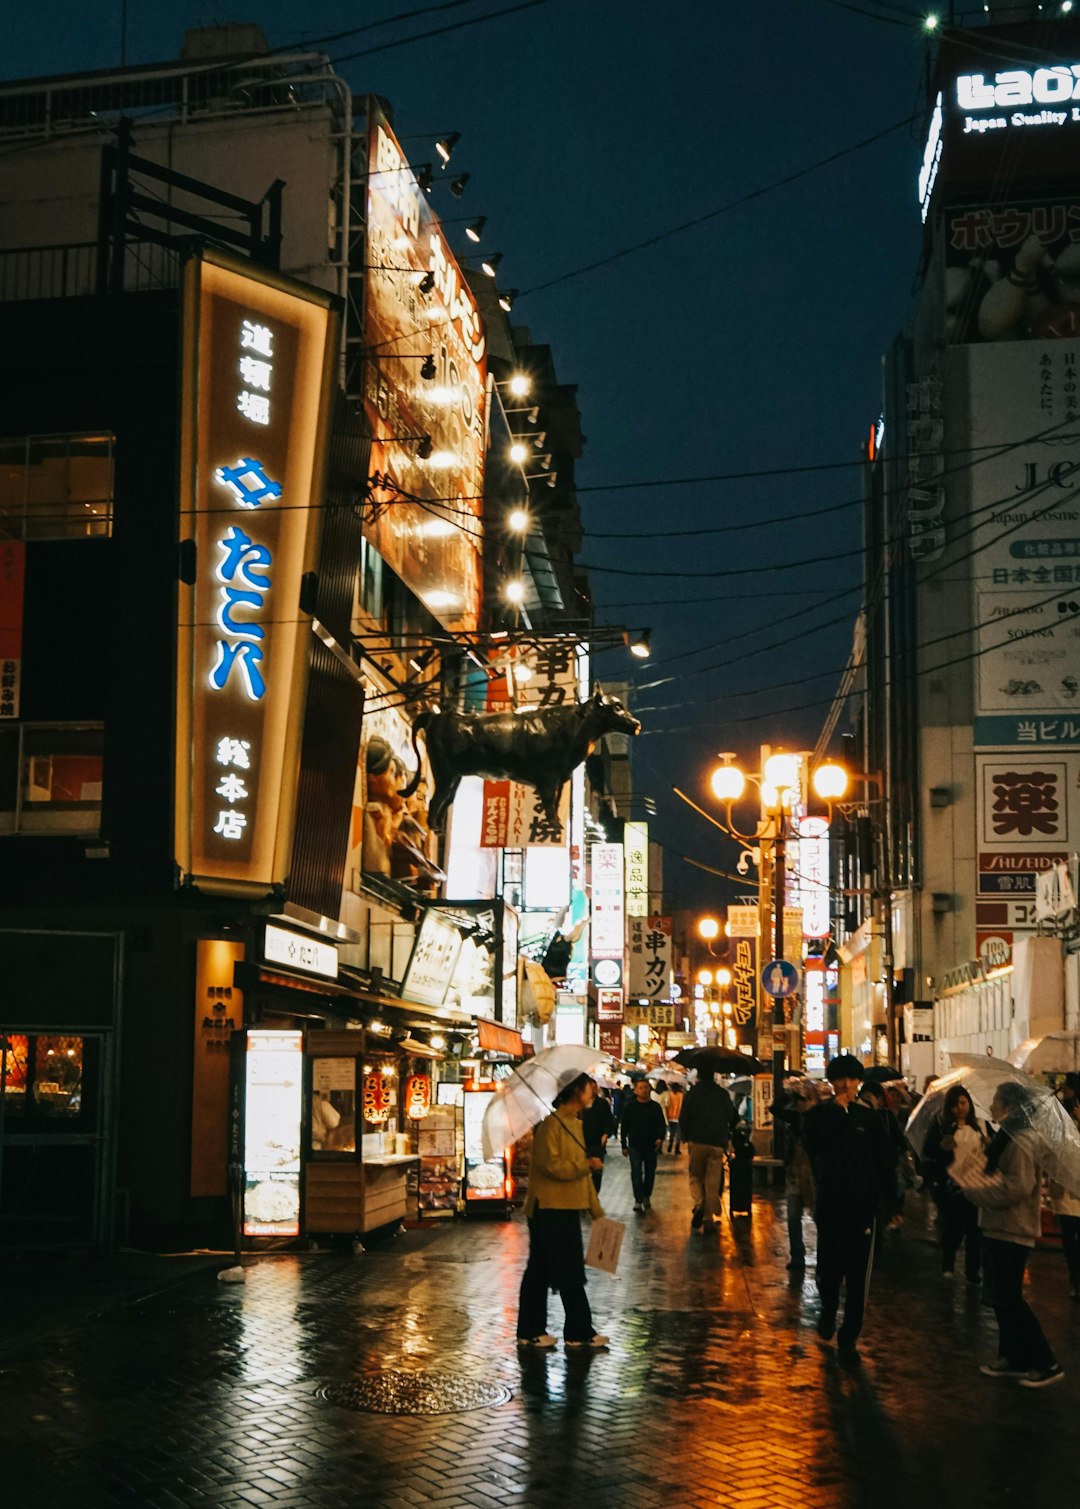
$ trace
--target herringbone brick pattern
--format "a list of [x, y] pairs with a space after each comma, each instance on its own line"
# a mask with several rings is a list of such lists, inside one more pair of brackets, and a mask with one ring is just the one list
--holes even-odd
[[[516, 1289], [527, 1246], [523, 1223], [478, 1222], [407, 1234], [356, 1258], [327, 1254], [266, 1258], [253, 1267], [246, 1285], [230, 1289], [202, 1276], [155, 1300], [101, 1317], [16, 1354], [0, 1372], [0, 1437], [4, 1500], [23, 1509], [128, 1505], [151, 1509], [220, 1505], [470, 1509], [502, 1505], [610, 1509], [825, 1509], [913, 1505], [952, 1497], [981, 1506], [1040, 1502], [1075, 1477], [1074, 1415], [1080, 1360], [1060, 1257], [1041, 1253], [1034, 1262], [1033, 1299], [1071, 1375], [1064, 1386], [1040, 1394], [978, 1377], [976, 1364], [993, 1353], [994, 1326], [972, 1291], [940, 1279], [935, 1252], [916, 1222], [886, 1246], [875, 1273], [861, 1366], [845, 1365], [813, 1335], [818, 1306], [811, 1279], [787, 1281], [781, 1201], [759, 1196], [752, 1221], [727, 1221], [718, 1237], [690, 1237], [684, 1160], [664, 1159], [650, 1215], [633, 1216], [624, 1163], [609, 1159], [603, 1196], [609, 1212], [632, 1222], [618, 1280], [594, 1274], [590, 1286], [597, 1324], [613, 1336], [609, 1354], [515, 1354]], [[501, 1383], [513, 1397], [500, 1406], [438, 1416], [363, 1414], [318, 1397], [320, 1389], [381, 1367]], [[551, 1325], [560, 1330], [559, 1301], [552, 1299]]]

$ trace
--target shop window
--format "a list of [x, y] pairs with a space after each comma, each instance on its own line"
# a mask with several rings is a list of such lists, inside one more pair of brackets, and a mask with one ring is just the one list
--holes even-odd
[[25, 1113], [29, 1072], [29, 1039], [26, 1035], [12, 1034], [0, 1034], [0, 1096], [2, 1100], [4, 1117], [21, 1116]]
[[37, 1036], [34, 1045], [33, 1101], [38, 1117], [58, 1118], [78, 1117], [82, 1102], [83, 1056], [83, 1038], [76, 1036]]
[[112, 531], [114, 484], [114, 436], [106, 434], [70, 434], [66, 435], [37, 435], [0, 441], [0, 538], [23, 540], [71, 539], [110, 536]]
[[75, 1129], [75, 1123], [82, 1124], [93, 1109], [87, 1103], [84, 1074], [90, 1070], [88, 1055], [96, 1061], [94, 1053], [95, 1041], [79, 1035], [6, 1033], [0, 1030], [0, 1085], [4, 1121], [9, 1132], [15, 1125], [25, 1131]]
[[24, 725], [0, 729], [0, 833], [96, 834], [100, 827], [103, 768], [103, 729], [101, 725]]

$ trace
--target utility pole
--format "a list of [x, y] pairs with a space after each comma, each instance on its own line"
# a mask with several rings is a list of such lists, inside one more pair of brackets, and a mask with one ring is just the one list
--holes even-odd
[[[774, 995], [772, 1007], [773, 1052], [773, 1157], [782, 1159], [784, 1155], [783, 1126], [776, 1112], [783, 1095], [786, 1037], [784, 999], [783, 995]], [[782, 962], [784, 958], [784, 915], [785, 897], [786, 843], [783, 826], [784, 818], [782, 803], [775, 814], [776, 831], [773, 843], [774, 867], [773, 903], [775, 908], [774, 929], [774, 958]]]

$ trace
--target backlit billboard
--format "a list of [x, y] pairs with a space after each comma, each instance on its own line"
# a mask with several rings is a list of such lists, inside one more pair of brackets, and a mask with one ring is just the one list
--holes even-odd
[[[483, 320], [465, 278], [385, 116], [372, 104], [368, 136], [367, 247], [364, 292], [364, 409], [372, 431], [373, 508], [365, 525], [366, 537], [392, 569], [448, 629], [469, 631], [477, 627], [481, 593], [481, 521], [486, 422], [486, 342]], [[434, 363], [434, 376], [425, 376], [426, 358]]]

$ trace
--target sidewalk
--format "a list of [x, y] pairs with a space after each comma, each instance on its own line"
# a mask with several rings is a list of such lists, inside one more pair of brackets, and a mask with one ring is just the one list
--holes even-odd
[[[704, 1509], [896, 1509], [950, 1498], [983, 1508], [1057, 1499], [1074, 1477], [1080, 1309], [1070, 1305], [1060, 1256], [1037, 1254], [1031, 1298], [1070, 1375], [1062, 1386], [1039, 1393], [978, 1375], [977, 1365], [994, 1354], [994, 1322], [968, 1286], [941, 1278], [937, 1251], [915, 1227], [886, 1242], [874, 1274], [861, 1366], [849, 1367], [816, 1341], [813, 1264], [802, 1282], [788, 1282], [782, 1199], [758, 1194], [752, 1220], [725, 1218], [716, 1236], [691, 1235], [685, 1158], [663, 1158], [651, 1213], [634, 1215], [626, 1162], [609, 1156], [602, 1195], [607, 1212], [629, 1224], [618, 1280], [592, 1274], [590, 1289], [597, 1325], [613, 1337], [607, 1354], [518, 1354], [514, 1346], [517, 1290], [528, 1241], [523, 1221], [472, 1221], [406, 1233], [357, 1256], [304, 1254], [259, 1261], [243, 1286], [221, 1286], [209, 1271], [142, 1303], [108, 1311], [0, 1365], [0, 1434], [6, 1442], [4, 1488], [23, 1509], [50, 1506], [304, 1505], [311, 1509], [489, 1509], [498, 1504], [540, 1509]], [[561, 1305], [553, 1298], [549, 1322], [561, 1332]]]

